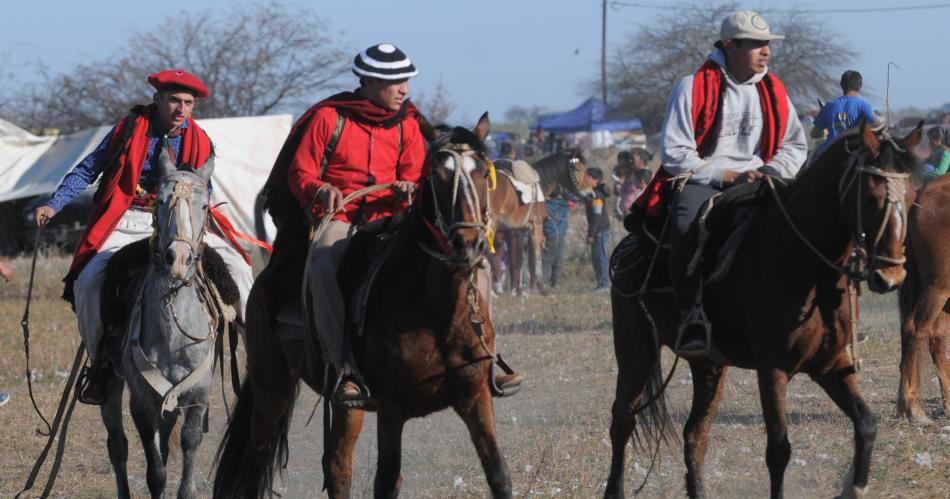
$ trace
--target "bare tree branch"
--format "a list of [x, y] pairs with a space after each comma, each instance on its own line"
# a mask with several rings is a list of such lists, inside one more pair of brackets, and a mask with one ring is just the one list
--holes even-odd
[[[184, 68], [200, 77], [211, 90], [211, 96], [199, 102], [196, 115], [205, 118], [254, 115], [285, 111], [298, 112], [334, 86], [348, 70], [350, 57], [338, 45], [340, 36], [329, 29], [312, 10], [287, 6], [275, 0], [268, 4], [236, 7], [222, 17], [220, 11], [197, 13], [182, 21], [180, 17], [168, 18], [149, 31], [136, 34], [121, 50], [104, 60], [84, 63], [63, 74], [48, 76], [40, 84], [20, 85], [21, 91], [9, 93], [0, 90], [0, 103], [13, 99], [21, 104], [15, 108], [6, 105], [5, 116], [24, 127], [38, 132], [55, 129], [65, 132], [113, 122], [133, 105], [148, 102], [153, 91], [146, 81], [145, 75], [170, 68]], [[168, 36], [166, 26], [175, 26], [174, 36]]]

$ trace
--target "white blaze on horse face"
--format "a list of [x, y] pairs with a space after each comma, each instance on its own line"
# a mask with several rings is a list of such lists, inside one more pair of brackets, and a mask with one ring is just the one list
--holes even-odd
[[187, 241], [193, 241], [193, 233], [190, 204], [186, 199], [180, 199], [175, 205], [169, 221], [170, 227], [170, 234], [174, 235], [175, 239], [167, 246], [174, 254], [174, 260], [170, 267], [170, 273], [172, 277], [183, 280], [187, 278], [188, 270], [191, 263], [190, 259], [191, 255], [191, 246]]
[[[466, 172], [470, 173], [476, 169], [477, 165], [475, 160], [470, 156], [463, 156], [463, 167]], [[448, 156], [443, 166], [445, 168], [450, 171], [454, 172], [456, 164], [455, 157], [453, 156]]]

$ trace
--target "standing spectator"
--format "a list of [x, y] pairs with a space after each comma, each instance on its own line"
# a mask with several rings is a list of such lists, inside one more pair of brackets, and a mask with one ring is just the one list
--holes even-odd
[[545, 203], [547, 215], [543, 225], [544, 245], [542, 253], [542, 267], [543, 275], [551, 288], [557, 288], [560, 284], [564, 269], [564, 262], [566, 255], [566, 237], [568, 229], [568, 217], [573, 196], [559, 188], [549, 196]]
[[848, 129], [858, 124], [862, 118], [869, 124], [875, 123], [876, 119], [870, 104], [859, 96], [863, 83], [862, 75], [858, 71], [848, 70], [841, 75], [840, 86], [844, 95], [824, 105], [814, 121], [814, 126], [811, 131], [812, 138], [821, 138], [827, 129], [827, 137], [824, 143], [816, 148], [815, 155], [819, 154], [839, 135]]
[[586, 240], [591, 249], [591, 259], [593, 266], [596, 287], [595, 291], [600, 292], [609, 291], [610, 287], [608, 249], [610, 233], [610, 215], [607, 206], [607, 199], [610, 195], [606, 186], [603, 181], [603, 172], [597, 168], [588, 168], [587, 173], [599, 182], [594, 188], [594, 198], [585, 201], [588, 230]]
[[653, 175], [647, 164], [653, 159], [652, 153], [642, 148], [636, 148], [631, 151], [632, 162], [631, 165], [631, 172], [626, 178], [618, 193], [617, 210], [620, 218], [629, 214], [632, 203], [643, 191], [647, 186], [642, 182], [645, 177], [648, 184]]
[[940, 126], [936, 126], [929, 129], [927, 133], [931, 150], [931, 154], [924, 168], [924, 180], [928, 182], [947, 173], [950, 168], [950, 130]]
[[[12, 270], [8, 264], [0, 259], [0, 275], [6, 282], [10, 282], [14, 279], [14, 274]], [[4, 405], [10, 400], [11, 396], [8, 392], [0, 392], [0, 406]]]
[[611, 177], [614, 183], [613, 186], [613, 193], [616, 197], [620, 195], [622, 186], [634, 168], [632, 156], [630, 151], [620, 151], [617, 155], [617, 163], [613, 168], [611, 172]]

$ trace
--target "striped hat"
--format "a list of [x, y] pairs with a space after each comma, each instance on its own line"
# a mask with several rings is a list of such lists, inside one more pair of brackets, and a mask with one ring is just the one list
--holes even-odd
[[377, 78], [387, 80], [398, 80], [416, 76], [418, 73], [411, 61], [403, 52], [393, 45], [388, 43], [383, 43], [371, 47], [359, 53], [354, 59], [352, 70], [357, 76]]

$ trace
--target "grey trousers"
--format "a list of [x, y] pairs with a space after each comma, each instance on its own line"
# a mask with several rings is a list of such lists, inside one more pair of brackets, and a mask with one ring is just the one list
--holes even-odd
[[308, 284], [312, 300], [311, 305], [316, 333], [322, 348], [324, 361], [333, 366], [339, 373], [345, 363], [352, 361], [352, 354], [344, 351], [344, 337], [345, 303], [337, 278], [337, 272], [348, 243], [356, 231], [355, 227], [343, 221], [331, 220], [318, 240], [312, 243], [309, 257]]
[[692, 275], [687, 275], [688, 266], [695, 252], [698, 241], [698, 226], [695, 222], [702, 206], [708, 199], [720, 191], [714, 187], [704, 184], [687, 184], [683, 190], [674, 196], [671, 207], [670, 234], [671, 251], [670, 258], [670, 273], [676, 305], [680, 311], [684, 315], [696, 306], [701, 306], [703, 281], [701, 269], [697, 269]]

